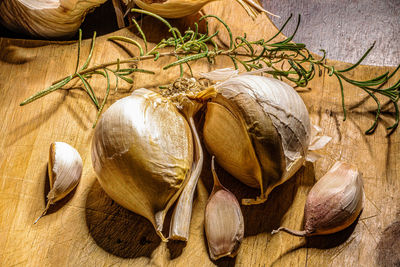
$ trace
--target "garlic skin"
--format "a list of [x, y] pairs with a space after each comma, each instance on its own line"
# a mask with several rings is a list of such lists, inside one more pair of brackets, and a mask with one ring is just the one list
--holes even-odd
[[234, 257], [236, 256], [244, 235], [244, 221], [240, 206], [235, 196], [231, 192], [221, 185], [215, 171], [214, 162], [214, 155], [212, 161], [212, 171], [214, 179], [214, 186], [205, 209], [205, 221], [204, 221], [206, 237], [208, 243], [209, 253], [212, 260], [216, 260], [224, 256]]
[[83, 166], [82, 159], [78, 151], [74, 148], [68, 144], [63, 142], [53, 142], [50, 147], [48, 169], [50, 184], [50, 190], [47, 196], [48, 201], [52, 203], [56, 202], [63, 198], [68, 194], [76, 187], [80, 180], [82, 172]]
[[[142, 9], [146, 10], [165, 18], [180, 18], [197, 13], [205, 4], [216, 0], [122, 0], [126, 6], [130, 7], [132, 2], [138, 6]], [[236, 0], [245, 10], [249, 16], [255, 19], [259, 13], [263, 12], [270, 15], [275, 16], [275, 15], [264, 9], [263, 9], [261, 5], [255, 1], [251, 0]]]
[[40, 37], [49, 39], [63, 37], [70, 37], [75, 34], [82, 22], [85, 16], [88, 12], [106, 1], [107, 0], [20, 0], [4, 0], [0, 2], [0, 19], [3, 25], [9, 29], [17, 32], [21, 32], [36, 37]]
[[362, 175], [355, 166], [344, 162], [336, 162], [330, 170], [313, 186], [308, 195], [304, 212], [304, 231], [295, 231], [282, 227], [277, 230], [273, 231], [273, 233], [284, 231], [297, 236], [306, 236], [331, 234], [343, 230], [352, 224], [357, 218], [362, 210], [365, 197], [362, 178]]
[[256, 75], [248, 75], [244, 74], [229, 79], [215, 86], [218, 96], [208, 103], [203, 132], [205, 144], [209, 152], [215, 156], [218, 163], [233, 176], [247, 185], [261, 190], [261, 196], [254, 200], [243, 199], [242, 203], [247, 205], [262, 203], [266, 201], [269, 193], [277, 186], [289, 179], [303, 164], [307, 155], [311, 129], [308, 111], [299, 95], [291, 86], [279, 80]]
[[162, 240], [167, 241], [162, 233], [164, 218], [169, 208], [175, 201], [184, 187], [193, 161], [193, 142], [190, 128], [186, 120], [179, 112], [171, 101], [155, 92], [143, 88], [134, 91], [131, 95], [117, 101], [104, 113], [96, 127], [92, 142], [92, 163], [100, 184], [105, 191], [111, 198], [124, 207], [136, 213], [145, 217], [152, 223]]
[[42, 214], [34, 223], [35, 224], [40, 218], [46, 214], [48, 209], [51, 205], [67, 196], [79, 183], [82, 173], [83, 165], [81, 157], [77, 150], [68, 144], [63, 142], [55, 142], [50, 145], [48, 167], [50, 190], [47, 196], [47, 204], [45, 209]]
[[143, 9], [151, 12], [165, 18], [180, 18], [196, 13], [206, 4], [215, 0], [142, 0], [133, 0], [137, 6]]

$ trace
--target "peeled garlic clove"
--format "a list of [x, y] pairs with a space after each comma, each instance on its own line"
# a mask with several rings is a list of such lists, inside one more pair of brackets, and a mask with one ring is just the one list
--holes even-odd
[[229, 79], [215, 86], [219, 95], [207, 104], [207, 109], [203, 131], [205, 144], [210, 153], [215, 155], [218, 163], [233, 176], [249, 186], [261, 189], [261, 195], [255, 200], [242, 200], [242, 204], [255, 204], [265, 202], [270, 192], [277, 186], [289, 179], [304, 163], [310, 138], [310, 124], [308, 112], [301, 98], [291, 86], [279, 80], [255, 75], [240, 75]]
[[213, 261], [225, 256], [234, 257], [236, 256], [244, 235], [244, 221], [240, 206], [236, 198], [233, 194], [220, 184], [219, 180], [215, 171], [214, 162], [214, 155], [212, 161], [212, 170], [214, 181], [214, 185], [213, 190], [209, 198], [205, 211], [205, 231], [209, 249], [210, 256]]
[[304, 212], [304, 231], [295, 231], [282, 227], [277, 230], [273, 231], [273, 233], [284, 231], [297, 236], [307, 236], [331, 234], [343, 230], [352, 224], [359, 215], [362, 209], [365, 196], [363, 187], [362, 174], [358, 171], [356, 167], [350, 164], [342, 162], [336, 162], [332, 168], [313, 186], [308, 195]]
[[152, 224], [163, 241], [167, 241], [162, 233], [164, 218], [170, 207], [175, 201], [184, 187], [193, 161], [193, 142], [190, 128], [184, 117], [169, 99], [149, 90], [143, 88], [134, 91], [131, 95], [115, 102], [103, 115], [96, 127], [92, 142], [92, 163], [98, 179], [102, 187], [111, 198], [124, 207], [147, 218]]
[[47, 204], [45, 209], [42, 214], [34, 223], [36, 223], [41, 217], [45, 215], [50, 205], [60, 200], [70, 193], [75, 188], [79, 182], [81, 177], [83, 164], [82, 165], [82, 160], [77, 150], [68, 144], [63, 142], [55, 142], [51, 144], [49, 154], [48, 170], [50, 186], [50, 190], [47, 196]]
[[0, 18], [3, 25], [11, 30], [24, 33], [32, 36], [48, 38], [69, 37], [75, 34], [82, 22], [85, 16], [88, 12], [106, 1], [107, 0], [52, 0], [48, 1], [38, 0], [4, 0], [0, 2]]

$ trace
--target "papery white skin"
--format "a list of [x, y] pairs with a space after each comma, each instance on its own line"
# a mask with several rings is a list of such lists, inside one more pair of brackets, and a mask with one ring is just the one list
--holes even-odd
[[193, 160], [193, 142], [190, 128], [186, 120], [178, 111], [171, 101], [152, 91], [143, 88], [134, 91], [132, 95], [119, 100], [112, 105], [103, 115], [96, 127], [92, 143], [92, 163], [100, 184], [109, 196], [118, 203], [128, 209], [149, 219], [162, 239], [167, 241], [161, 232], [166, 213], [179, 195], [187, 180]]
[[[210, 153], [215, 155], [219, 164], [232, 175], [249, 186], [261, 189], [261, 196], [255, 200], [242, 200], [242, 204], [256, 204], [265, 202], [269, 193], [277, 186], [293, 176], [305, 161], [311, 137], [310, 122], [308, 112], [300, 96], [291, 86], [279, 80], [256, 75], [241, 74], [216, 84], [215, 87], [219, 95], [208, 104], [203, 131], [205, 143]], [[212, 77], [216, 75], [215, 71], [208, 76]], [[233, 73], [226, 70], [224, 72], [230, 75]]]
[[342, 230], [348, 227], [356, 220], [363, 208], [365, 196], [363, 186], [362, 175], [355, 166], [344, 162], [336, 162], [333, 166], [311, 189], [307, 197], [304, 212], [304, 231], [297, 231], [282, 227], [272, 232], [273, 234], [282, 231], [298, 236], [306, 236], [331, 234]]
[[74, 189], [79, 182], [81, 177], [83, 165], [81, 157], [77, 150], [68, 144], [63, 142], [54, 142], [54, 160], [53, 164], [49, 168], [50, 187], [51, 189], [47, 197], [50, 202], [56, 202], [64, 197]]
[[205, 210], [205, 214], [204, 225], [210, 256], [213, 261], [226, 256], [235, 257], [238, 252], [239, 248], [244, 236], [244, 218], [239, 204], [235, 196], [221, 184], [215, 170], [214, 155], [212, 159], [211, 167], [214, 183], [213, 189], [209, 197]]
[[277, 130], [281, 136], [282, 140], [282, 144], [286, 158], [286, 165], [288, 170], [291, 163], [297, 159], [306, 155], [310, 139], [311, 126], [307, 109], [303, 101], [296, 91], [289, 85], [277, 79], [253, 75], [242, 75], [229, 79], [215, 87], [223, 96], [227, 95], [242, 94], [246, 93], [258, 103], [270, 117]]
[[48, 38], [70, 37], [75, 34], [82, 22], [87, 12], [105, 2], [107, 0], [4, 0], [0, 2], [0, 20], [4, 26], [14, 31], [28, 34], [32, 36]]
[[68, 144], [63, 142], [55, 142], [50, 145], [48, 166], [48, 170], [50, 189], [49, 193], [47, 195], [47, 204], [41, 215], [35, 220], [34, 224], [48, 212], [49, 206], [62, 199], [72, 191], [79, 183], [82, 173], [83, 165], [81, 157], [77, 150]]

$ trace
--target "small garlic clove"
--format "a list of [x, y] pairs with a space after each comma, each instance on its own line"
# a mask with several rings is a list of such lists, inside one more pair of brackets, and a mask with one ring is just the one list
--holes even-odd
[[47, 196], [47, 204], [45, 209], [42, 214], [34, 223], [36, 223], [41, 217], [45, 215], [50, 205], [51, 205], [60, 200], [70, 193], [75, 188], [79, 182], [81, 177], [83, 165], [81, 157], [76, 149], [64, 142], [55, 142], [51, 144], [49, 154], [48, 170], [50, 185], [50, 190]]
[[244, 221], [240, 206], [235, 196], [229, 191], [221, 185], [216, 174], [214, 166], [214, 155], [212, 161], [212, 171], [214, 179], [214, 187], [207, 204], [205, 211], [205, 231], [209, 249], [210, 256], [213, 261], [225, 256], [234, 257], [236, 256], [244, 235]]
[[336, 162], [332, 168], [313, 186], [308, 195], [304, 212], [304, 231], [295, 231], [282, 227], [277, 230], [273, 231], [273, 233], [284, 231], [297, 236], [307, 236], [331, 234], [343, 230], [352, 224], [357, 218], [363, 208], [363, 204], [365, 196], [363, 187], [362, 174], [358, 171], [356, 167], [350, 164], [342, 162]]

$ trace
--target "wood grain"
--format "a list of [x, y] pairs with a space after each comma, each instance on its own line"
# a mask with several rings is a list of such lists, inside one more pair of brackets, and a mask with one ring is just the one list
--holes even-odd
[[[42, 41], [29, 41], [0, 38], [0, 52], [0, 113], [2, 120], [0, 127], [0, 266], [211, 266], [215, 265], [226, 266], [370, 266], [387, 254], [376, 249], [383, 232], [394, 222], [399, 220], [400, 158], [399, 131], [388, 137], [385, 128], [393, 121], [388, 108], [375, 134], [368, 137], [363, 133], [373, 121], [374, 104], [370, 101], [361, 102], [366, 96], [356, 88], [345, 86], [346, 104], [350, 107], [347, 121], [343, 122], [339, 88], [336, 80], [324, 73], [311, 82], [308, 89], [301, 92], [313, 122], [322, 127], [325, 134], [334, 138], [323, 152], [325, 156], [314, 164], [307, 164], [291, 179], [274, 190], [265, 204], [242, 208], [245, 220], [245, 237], [237, 257], [212, 262], [208, 256], [203, 227], [204, 206], [211, 188], [210, 158], [207, 154], [196, 199], [188, 244], [177, 242], [161, 243], [149, 221], [115, 204], [101, 188], [95, 177], [90, 158], [91, 126], [97, 112], [81, 90], [65, 90], [54, 93], [24, 107], [18, 107], [22, 100], [74, 70], [77, 50], [75, 43], [54, 43]], [[363, 173], [367, 201], [359, 220], [346, 230], [333, 235], [304, 239], [281, 233], [273, 236], [269, 233], [281, 225], [301, 230], [305, 199], [310, 188], [337, 160], [349, 161], [358, 166]], [[36, 225], [32, 224], [45, 206], [45, 195], [48, 190], [46, 169], [49, 144], [54, 141], [68, 142], [80, 152], [84, 165], [82, 180], [73, 194], [67, 199], [57, 204]], [[251, 38], [271, 36], [277, 30], [266, 16], [261, 16], [254, 22], [247, 18], [238, 5], [220, 1], [209, 5], [203, 12], [219, 15], [230, 24], [235, 35], [242, 34], [245, 30]], [[135, 74], [133, 87], [126, 84], [111, 96], [110, 103], [128, 94], [128, 90], [143, 87], [152, 87], [172, 81], [177, 76], [177, 68], [164, 73], [159, 69], [172, 59], [162, 58], [157, 63], [145, 62], [143, 66], [156, 72], [155, 76]], [[128, 57], [124, 49], [106, 40], [106, 35], [97, 40], [92, 64]], [[233, 192], [239, 199], [257, 195], [256, 190], [245, 187], [218, 167], [217, 171], [223, 184]], [[366, 79], [393, 68], [362, 66], [350, 74], [353, 78]], [[193, 66], [195, 72], [226, 66], [230, 62], [219, 58], [213, 68], [202, 61]], [[163, 31], [155, 22], [149, 21], [148, 25], [154, 39], [160, 38]], [[94, 80], [94, 88], [101, 96], [106, 88], [102, 80]], [[127, 28], [116, 33], [139, 39]], [[90, 40], [84, 40], [82, 55], [87, 55]], [[226, 43], [226, 36], [221, 28], [220, 43]], [[178, 27], [191, 22], [175, 20]], [[343, 67], [346, 63], [328, 62]], [[214, 30], [221, 27], [214, 23]]]

